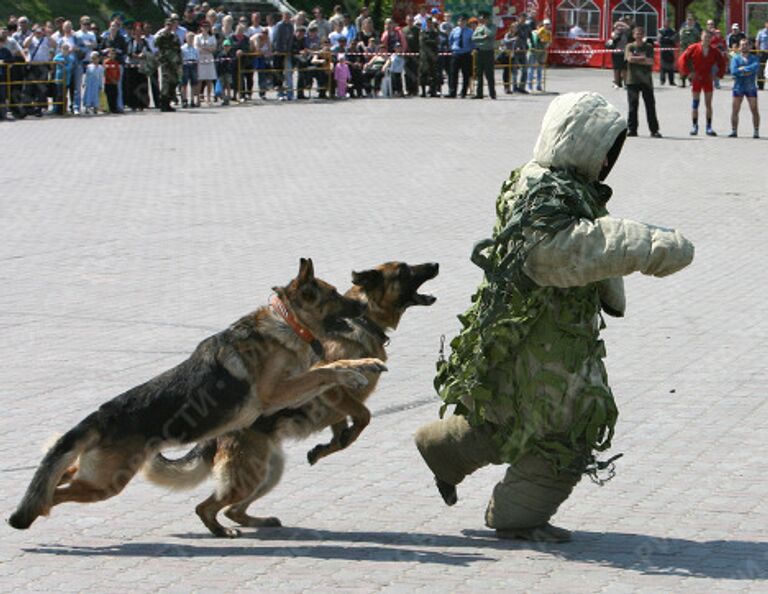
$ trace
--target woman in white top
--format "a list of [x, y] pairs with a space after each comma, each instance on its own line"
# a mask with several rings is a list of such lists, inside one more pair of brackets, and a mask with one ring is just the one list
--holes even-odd
[[210, 105], [212, 101], [213, 93], [213, 81], [217, 79], [215, 60], [215, 55], [217, 48], [217, 40], [211, 33], [211, 24], [206, 20], [201, 21], [201, 32], [196, 35], [194, 39], [194, 46], [199, 51], [198, 72], [198, 79], [200, 86], [200, 96], [206, 96], [206, 102]]
[[44, 28], [39, 25], [35, 25], [33, 32], [23, 43], [23, 47], [27, 54], [27, 59], [30, 64], [27, 74], [28, 80], [35, 80], [44, 82], [32, 83], [25, 87], [25, 91], [28, 95], [30, 100], [32, 113], [40, 118], [44, 109], [47, 109], [47, 83], [49, 68], [47, 64], [34, 64], [50, 61], [56, 44], [52, 36], [53, 32], [48, 28]]

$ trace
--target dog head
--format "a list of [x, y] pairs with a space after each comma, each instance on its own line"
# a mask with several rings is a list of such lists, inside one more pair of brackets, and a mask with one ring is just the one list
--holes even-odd
[[355, 297], [367, 302], [368, 308], [367, 314], [373, 320], [385, 328], [395, 329], [406, 309], [414, 305], [432, 305], [436, 300], [435, 296], [418, 293], [419, 289], [423, 283], [436, 277], [439, 271], [439, 263], [426, 263], [412, 266], [403, 262], [389, 262], [372, 269], [352, 273], [352, 281], [355, 286], [347, 295]]
[[274, 291], [289, 308], [298, 321], [317, 337], [322, 338], [330, 332], [343, 331], [349, 328], [344, 318], [354, 318], [363, 314], [366, 306], [358, 301], [341, 295], [332, 285], [315, 277], [312, 259], [301, 258], [298, 275], [285, 287], [273, 287]]

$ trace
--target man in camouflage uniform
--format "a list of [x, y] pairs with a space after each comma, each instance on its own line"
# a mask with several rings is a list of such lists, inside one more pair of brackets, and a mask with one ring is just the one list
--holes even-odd
[[625, 305], [622, 276], [635, 272], [660, 277], [674, 273], [692, 262], [693, 246], [677, 231], [608, 216], [606, 205], [612, 190], [602, 183], [617, 159], [627, 132], [627, 122], [618, 110], [597, 93], [568, 93], [553, 100], [544, 118], [532, 161], [511, 173], [496, 202], [497, 222], [492, 237], [476, 244], [471, 260], [486, 273], [468, 309], [459, 319], [464, 327], [453, 340], [451, 357], [439, 362], [435, 385], [444, 403], [441, 414], [451, 405], [455, 413], [421, 428], [416, 435], [416, 445], [436, 479], [438, 489], [448, 506], [457, 502], [456, 486], [468, 475], [487, 464], [510, 464], [503, 480], [496, 485], [486, 511], [485, 523], [501, 537], [556, 542], [570, 540], [570, 533], [548, 523], [585, 472], [596, 478], [597, 463], [594, 454], [610, 447], [618, 413], [602, 360], [606, 352], [598, 333], [604, 325], [602, 313], [622, 317]]
[[181, 45], [176, 30], [179, 20], [171, 18], [165, 20], [165, 27], [155, 36], [155, 42], [158, 52], [158, 59], [161, 75], [161, 112], [172, 112], [176, 110], [170, 105], [176, 94], [176, 89], [179, 79], [179, 71], [182, 62], [181, 55]]
[[[681, 55], [690, 45], [700, 42], [701, 36], [701, 28], [691, 13], [687, 13], [686, 19], [681, 28], [678, 35], [679, 41], [679, 51]], [[685, 87], [687, 77], [681, 73], [681, 86]]]

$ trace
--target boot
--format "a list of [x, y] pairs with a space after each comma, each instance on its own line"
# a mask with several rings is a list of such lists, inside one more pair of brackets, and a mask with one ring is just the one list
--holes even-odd
[[548, 523], [542, 525], [534, 528], [514, 529], [513, 530], [501, 529], [496, 529], [496, 537], [504, 539], [518, 539], [537, 542], [542, 542], [559, 543], [571, 541], [571, 532], [565, 529], [554, 526]]
[[479, 427], [471, 427], [464, 417], [454, 415], [421, 427], [416, 433], [415, 439], [418, 450], [433, 474], [436, 486], [444, 502], [450, 506], [458, 501], [456, 486], [469, 474], [490, 463], [501, 463], [497, 446], [493, 438], [493, 429], [487, 426]]

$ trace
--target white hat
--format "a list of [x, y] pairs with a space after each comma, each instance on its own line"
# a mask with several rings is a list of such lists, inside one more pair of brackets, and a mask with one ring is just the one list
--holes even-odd
[[550, 19], [546, 18], [541, 22], [545, 25], [551, 24], [551, 23]]
[[733, 29], [737, 29], [740, 28], [738, 23], [733, 23], [731, 28]]

